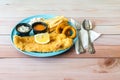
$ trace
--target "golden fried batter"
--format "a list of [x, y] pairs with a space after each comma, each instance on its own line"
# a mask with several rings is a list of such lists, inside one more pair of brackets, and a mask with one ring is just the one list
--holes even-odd
[[68, 19], [63, 16], [56, 16], [56, 17], [49, 19], [43, 21], [48, 24], [49, 33], [50, 32], [56, 31], [55, 30], [57, 26], [62, 26], [63, 27], [68, 25]]
[[73, 32], [72, 35], [70, 35], [67, 37], [72, 38], [74, 39], [76, 36], [76, 32], [75, 28], [70, 26], [66, 26], [63, 30], [62, 33], [64, 34], [68, 34], [68, 31], [72, 31]]
[[52, 52], [65, 49], [71, 47], [73, 43], [73, 40], [72, 39], [65, 36], [65, 34], [57, 34], [53, 32], [54, 33], [50, 33], [50, 42], [46, 44], [39, 44], [34, 41], [34, 36], [21, 37], [16, 35], [16, 37], [15, 35], [13, 40], [15, 45], [15, 46], [21, 50], [28, 51], [44, 52]]

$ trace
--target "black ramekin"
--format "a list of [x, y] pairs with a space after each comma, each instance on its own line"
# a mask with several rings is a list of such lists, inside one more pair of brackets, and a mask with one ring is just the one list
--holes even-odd
[[[30, 25], [26, 23], [20, 23], [18, 24], [17, 24], [15, 28], [17, 32], [18, 35], [21, 36], [29, 36], [30, 34], [30, 32], [32, 29], [31, 25]], [[27, 27], [29, 27], [29, 31], [25, 32], [21, 32], [17, 29], [22, 26]]]
[[[36, 34], [40, 33], [44, 33], [47, 32], [48, 28], [48, 25], [46, 23], [42, 22], [36, 22], [32, 24], [33, 33]], [[37, 25], [42, 25], [46, 28], [43, 30], [36, 30], [33, 28]]]

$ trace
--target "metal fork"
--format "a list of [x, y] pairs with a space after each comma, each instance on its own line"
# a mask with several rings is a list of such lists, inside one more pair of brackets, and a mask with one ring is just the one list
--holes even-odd
[[75, 27], [77, 30], [78, 39], [75, 44], [75, 49], [77, 54], [79, 54], [85, 52], [85, 48], [84, 50], [83, 45], [81, 39], [81, 32], [80, 34], [81, 27], [80, 23], [77, 22], [73, 19], [71, 19], [71, 21], [75, 26]]

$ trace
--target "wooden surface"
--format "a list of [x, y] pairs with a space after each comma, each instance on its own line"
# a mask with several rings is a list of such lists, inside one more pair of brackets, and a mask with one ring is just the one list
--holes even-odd
[[[108, 0], [104, 1], [98, 1], [94, 0], [90, 1], [86, 0], [85, 1], [79, 0], [71, 1], [73, 0], [66, 0], [65, 2], [61, 1], [31, 1], [33, 0], [27, 1], [25, 0], [24, 3], [21, 1], [15, 0], [17, 1], [11, 0], [6, 0], [8, 1], [1, 0], [0, 5], [0, 11], [1, 9], [0, 18], [0, 23], [1, 21], [0, 28], [0, 48], [2, 49], [0, 52], [3, 54], [0, 54], [0, 57], [28, 57], [16, 51], [14, 47], [12, 47], [10, 39], [10, 35], [11, 31], [16, 24], [27, 17], [40, 14], [48, 14], [63, 15], [69, 18], [72, 18], [81, 23], [85, 19], [90, 19], [93, 23], [95, 26], [94, 31], [101, 33], [102, 33], [101, 37], [94, 42], [95, 47], [96, 51], [96, 54], [91, 55], [87, 52], [83, 54], [79, 55], [76, 55], [74, 48], [74, 47], [69, 51], [62, 55], [56, 56], [57, 57], [120, 57], [120, 50], [118, 49], [120, 46], [120, 22], [120, 5], [117, 3], [120, 3], [120, 1], [119, 0], [111, 1]], [[9, 51], [9, 55], [8, 53]], [[6, 49], [8, 50], [5, 50]]]
[[[32, 0], [0, 0], [0, 65], [0, 80], [53, 80], [119, 80], [120, 78], [120, 68], [119, 70], [120, 64], [120, 59], [118, 58], [114, 59], [109, 57], [120, 57], [120, 0], [64, 0]], [[12, 46], [10, 39], [10, 34], [12, 29], [18, 22], [27, 17], [35, 15], [39, 15], [37, 14], [48, 14], [63, 15], [69, 18], [73, 18], [79, 22], [81, 23], [84, 19], [90, 19], [95, 25], [95, 26], [94, 30], [97, 32], [102, 33], [101, 37], [94, 42], [96, 53], [92, 55], [87, 52], [83, 54], [78, 55], [75, 53], [74, 46], [67, 52], [61, 55], [49, 58], [36, 58], [30, 57], [19, 52]], [[96, 58], [91, 58], [91, 57], [95, 57]], [[102, 57], [103, 58], [98, 58], [98, 57]]]

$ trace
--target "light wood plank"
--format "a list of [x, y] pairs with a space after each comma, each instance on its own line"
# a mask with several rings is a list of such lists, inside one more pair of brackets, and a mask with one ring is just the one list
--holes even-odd
[[[115, 57], [120, 57], [120, 34], [120, 0], [64, 0], [66, 1], [60, 0], [35, 0], [37, 1], [31, 0], [0, 0], [0, 53], [0, 80], [119, 80], [120, 78], [120, 59], [112, 60], [107, 60], [95, 58], [90, 58], [93, 57], [108, 57], [106, 58]], [[94, 42], [97, 53], [92, 55], [87, 52], [88, 53], [77, 55], [75, 52], [74, 47], [73, 47], [67, 52], [61, 55], [56, 56], [52, 58], [33, 58], [23, 54], [22, 53], [17, 51], [10, 43], [10, 37], [11, 30], [18, 22], [27, 17], [33, 15], [42, 14], [46, 14], [44, 13], [48, 14], [63, 15], [67, 17], [71, 17], [75, 19], [80, 22], [82, 22], [84, 18], [85, 19], [89, 19], [93, 21], [95, 23], [96, 27], [94, 30], [101, 33], [106, 35], [102, 35], [99, 39]], [[88, 58], [82, 58], [84, 57], [90, 57]], [[115, 35], [110, 35], [113, 34]]]
[[120, 45], [120, 40], [119, 42], [120, 38], [120, 35], [101, 35], [100, 38], [99, 38], [93, 43], [96, 45]]
[[[120, 35], [102, 35], [94, 42], [95, 46], [98, 45], [120, 45], [120, 41], [119, 41], [120, 39]], [[11, 45], [12, 44], [11, 40], [10, 35], [0, 35], [0, 44], [5, 45]]]
[[[102, 34], [120, 34], [120, 25], [115, 25], [113, 26], [95, 26], [94, 31], [95, 31]], [[2, 26], [0, 29], [0, 34], [11, 34], [12, 29], [14, 28], [16, 24], [14, 25], [9, 27], [7, 26]]]
[[[34, 1], [30, 0], [29, 2], [26, 0], [24, 0], [24, 4], [22, 1], [16, 1], [12, 0], [4, 1], [2, 0], [1, 3], [2, 3], [1, 6], [0, 10], [2, 10], [3, 12], [0, 13], [1, 17], [0, 15], [1, 18], [3, 13], [5, 17], [14, 16], [12, 17], [25, 16], [23, 17], [33, 15], [40, 13], [49, 13], [54, 14], [52, 13], [59, 15], [61, 14], [66, 16], [83, 17], [83, 16], [88, 17], [120, 17], [119, 12], [120, 9], [119, 6], [120, 1], [114, 1], [110, 0], [102, 1], [97, 1], [93, 0], [91, 1], [87, 0], [87, 2], [82, 0], [72, 0], [60, 1], [56, 0], [52, 1], [44, 0], [46, 1]], [[4, 12], [4, 10], [5, 10], [7, 11]], [[35, 6], [30, 6], [33, 5]], [[67, 10], [67, 14], [66, 12]], [[71, 14], [68, 14], [69, 13]]]
[[[94, 18], [88, 17], [85, 19], [90, 19], [93, 23], [94, 26], [94, 30], [100, 33], [105, 34], [120, 34], [120, 22], [119, 24], [120, 18], [106, 18], [105, 20], [105, 17], [101, 18]], [[17, 23], [21, 21], [23, 18], [22, 16], [21, 18], [19, 17], [15, 18], [17, 17], [13, 18], [15, 17], [10, 17], [8, 18], [2, 17], [0, 26], [1, 26], [0, 29], [0, 34], [10, 34], [12, 30], [15, 26], [16, 24], [17, 26]], [[82, 21], [86, 18], [82, 17], [78, 18], [80, 17], [70, 17], [72, 18], [81, 23], [82, 23]], [[70, 18], [69, 16], [68, 18]]]
[[[4, 59], [0, 59], [0, 78], [3, 80], [7, 80], [9, 77], [9, 80], [28, 80], [61, 80], [80, 80], [78, 79], [87, 80], [119, 80], [120, 78], [120, 72], [119, 68], [113, 67], [109, 69], [108, 67], [108, 69], [112, 71], [104, 72], [98, 72], [95, 70], [99, 69], [101, 71], [103, 70], [99, 68], [98, 60], [99, 61], [104, 60], [102, 59], [65, 59], [47, 58], [41, 59], [43, 58], [28, 58], [30, 59], [22, 58], [10, 58], [6, 59], [2, 58]], [[117, 71], [113, 70], [116, 69]]]
[[4, 44], [7, 45], [5, 44], [10, 45], [12, 43], [11, 40], [10, 35], [3, 35], [1, 36], [0, 34], [0, 44]]
[[[77, 58], [82, 57], [80, 58], [85, 57], [87, 58], [92, 57], [120, 57], [120, 53], [119, 55], [120, 51], [120, 48], [119, 50], [120, 46], [95, 46], [96, 52], [95, 54], [89, 54], [86, 50], [86, 53], [78, 55], [75, 53], [75, 50], [73, 46], [69, 51], [68, 51], [63, 54], [56, 56], [54, 57], [63, 58]], [[30, 57], [28, 56], [27, 56], [22, 53], [17, 51], [13, 46], [9, 45], [0, 45], [0, 50], [1, 48], [0, 52], [0, 56], [1, 58], [8, 57], [14, 58], [17, 57]]]

